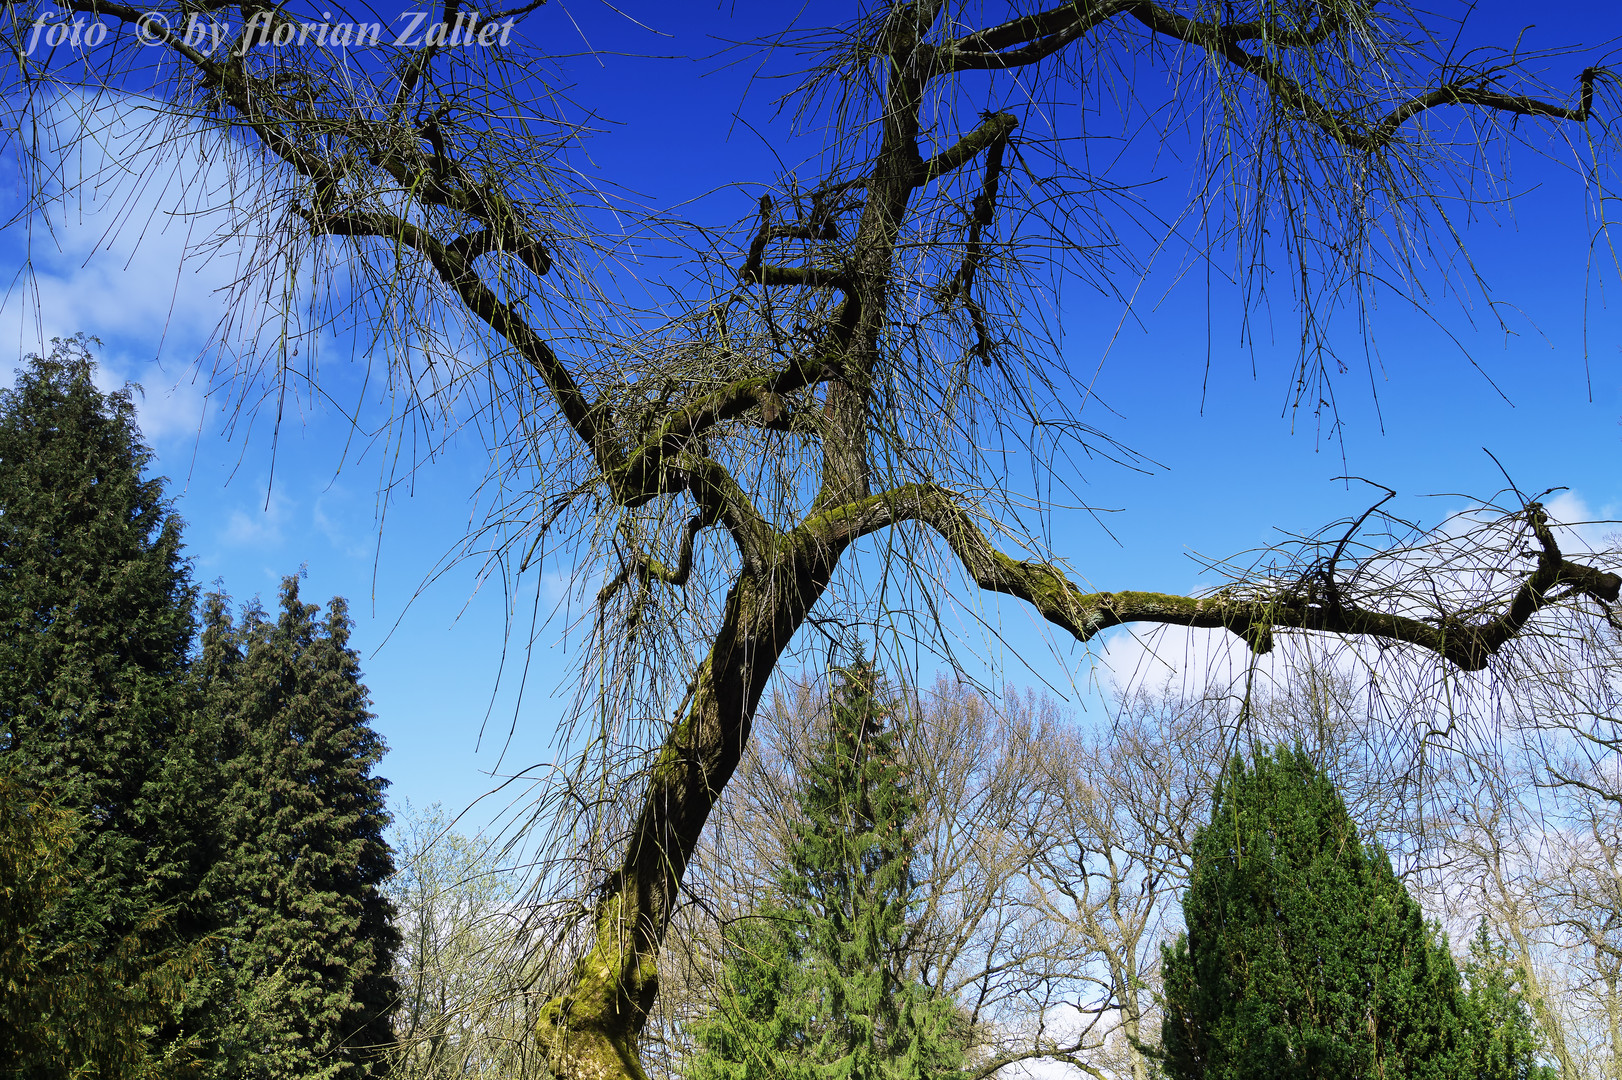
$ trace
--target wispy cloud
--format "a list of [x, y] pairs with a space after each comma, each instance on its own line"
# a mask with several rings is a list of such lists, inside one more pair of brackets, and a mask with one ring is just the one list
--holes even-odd
[[315, 498], [311, 511], [314, 528], [337, 550], [349, 558], [363, 558], [373, 553], [377, 542], [377, 527], [374, 515], [370, 512], [374, 505], [373, 501], [359, 496], [345, 486], [335, 483]]
[[[231, 352], [234, 340], [227, 320], [229, 294], [246, 278], [255, 238], [229, 229], [241, 189], [258, 187], [253, 170], [223, 151], [219, 138], [157, 122], [144, 100], [136, 96], [64, 94], [37, 107], [41, 159], [59, 161], [62, 167], [41, 180], [44, 191], [0, 190], [0, 214], [11, 222], [0, 238], [0, 250], [17, 270], [0, 283], [0, 341], [13, 340], [16, 356], [49, 350], [51, 339], [84, 332], [101, 340], [99, 383], [107, 390], [131, 381], [144, 388], [135, 403], [144, 436], [153, 443], [199, 432], [210, 391], [230, 392], [225, 383], [211, 388], [211, 365], [198, 361], [211, 346]], [[14, 142], [3, 156], [3, 165], [26, 176], [18, 155], [27, 151]], [[0, 381], [11, 383], [11, 366], [0, 351]]]
[[270, 490], [267, 497], [257, 500], [255, 506], [234, 508], [229, 514], [222, 539], [224, 543], [235, 546], [264, 549], [282, 546], [287, 528], [292, 525], [296, 504], [278, 487]]

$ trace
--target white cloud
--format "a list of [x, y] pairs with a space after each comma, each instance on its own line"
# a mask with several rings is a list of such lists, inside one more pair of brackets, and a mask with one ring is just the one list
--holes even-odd
[[154, 120], [138, 98], [68, 94], [40, 109], [41, 159], [62, 164], [58, 175], [72, 178], [41, 193], [45, 212], [27, 213], [20, 195], [12, 195], [10, 211], [23, 214], [8, 238], [22, 249], [23, 265], [6, 294], [3, 311], [25, 349], [78, 330], [109, 337], [133, 337], [155, 343], [173, 334], [193, 341], [213, 330], [221, 313], [219, 292], [239, 277], [242, 246], [227, 245], [206, 253], [202, 244], [225, 224], [229, 208], [218, 205], [233, 168], [219, 151], [219, 141], [195, 132], [185, 136]]
[[372, 504], [369, 500], [358, 498], [345, 486], [335, 482], [315, 498], [312, 508], [312, 523], [334, 548], [350, 558], [362, 558], [373, 553], [377, 543], [377, 530], [375, 517], [368, 511]]
[[1567, 490], [1547, 499], [1544, 504], [1552, 520], [1561, 526], [1556, 531], [1557, 541], [1568, 555], [1584, 552], [1599, 552], [1611, 546], [1607, 539], [1618, 531], [1619, 523], [1615, 520], [1616, 508], [1608, 507], [1598, 511], [1590, 507], [1584, 498], [1575, 492]]
[[[200, 431], [209, 394], [231, 393], [226, 379], [211, 387], [212, 366], [198, 359], [214, 347], [233, 354], [239, 337], [226, 322], [231, 291], [248, 278], [255, 237], [240, 229], [241, 205], [254, 205], [274, 177], [220, 137], [159, 120], [143, 99], [134, 96], [65, 94], [35, 108], [40, 141], [34, 193], [15, 185], [0, 194], [0, 206], [12, 224], [0, 237], [0, 247], [18, 268], [0, 295], [0, 341], [13, 340], [17, 355], [48, 351], [50, 339], [83, 332], [100, 339], [98, 383], [108, 390], [131, 380], [144, 388], [135, 401], [143, 434], [153, 443]], [[13, 143], [0, 164], [24, 174], [21, 145]], [[10, 383], [10, 365], [0, 359], [1, 378]]]
[[165, 365], [154, 359], [143, 363], [132, 358], [125, 351], [104, 349], [97, 354], [96, 385], [106, 393], [132, 382], [141, 388], [134, 397], [138, 422], [143, 439], [154, 445], [173, 439], [196, 437], [201, 431], [206, 417], [207, 403], [197, 362], [181, 365]]
[[267, 548], [280, 546], [285, 541], [285, 530], [293, 521], [295, 505], [278, 486], [270, 489], [265, 497], [256, 500], [252, 506], [235, 508], [229, 515], [222, 540], [227, 544], [242, 547]]

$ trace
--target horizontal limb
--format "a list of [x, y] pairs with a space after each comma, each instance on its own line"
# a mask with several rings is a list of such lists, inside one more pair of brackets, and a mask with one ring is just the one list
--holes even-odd
[[1480, 670], [1544, 608], [1574, 596], [1585, 596], [1605, 608], [1622, 594], [1622, 577], [1563, 557], [1541, 504], [1530, 503], [1524, 511], [1538, 545], [1536, 565], [1494, 616], [1441, 612], [1431, 621], [1365, 608], [1351, 602], [1318, 603], [1292, 582], [1240, 596], [1225, 590], [1202, 597], [1139, 591], [1083, 592], [1055, 564], [1013, 559], [994, 548], [956, 494], [935, 484], [912, 484], [866, 499], [859, 507], [843, 508], [843, 517], [827, 526], [862, 532], [908, 520], [922, 522], [942, 537], [979, 588], [1025, 600], [1049, 621], [1085, 642], [1111, 626], [1144, 623], [1226, 630], [1242, 638], [1258, 654], [1270, 650], [1275, 629], [1296, 629], [1401, 642], [1424, 648], [1466, 671]]

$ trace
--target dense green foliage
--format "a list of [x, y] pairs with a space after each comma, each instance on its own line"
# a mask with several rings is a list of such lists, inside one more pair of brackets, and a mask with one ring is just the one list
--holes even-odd
[[1174, 1080], [1237, 1080], [1255, 1077], [1392, 1078], [1451, 1078], [1469, 1075], [1474, 1041], [1455, 963], [1378, 847], [1366, 847], [1333, 786], [1303, 751], [1280, 749], [1273, 756], [1259, 755], [1252, 768], [1237, 758], [1215, 794], [1212, 818], [1194, 840], [1192, 878], [1184, 899], [1186, 933], [1164, 952], [1165, 1006], [1162, 1036], [1165, 1069]]
[[[193, 702], [186, 676], [194, 594], [180, 544], [180, 522], [164, 498], [162, 481], [141, 475], [152, 454], [140, 441], [129, 390], [103, 394], [95, 388], [87, 339], [59, 341], [49, 357], [29, 356], [13, 390], [0, 392], [0, 746], [9, 776], [25, 790], [43, 794], [76, 822], [62, 855], [62, 872], [72, 887], [52, 891], [37, 924], [39, 948], [92, 970], [143, 968], [128, 952], [135, 941], [154, 959], [199, 942], [209, 922], [197, 889], [213, 855], [204, 796], [212, 764], [194, 743]], [[188, 1039], [173, 1023], [154, 1035], [155, 1054], [174, 1058]]]
[[9, 776], [9, 766], [0, 766], [0, 1076], [50, 1078], [76, 1076], [169, 1078], [190, 1075], [194, 1056], [189, 1041], [172, 1039], [156, 1047], [151, 1036], [169, 1018], [201, 951], [197, 946], [165, 946], [167, 912], [152, 912], [145, 923], [118, 941], [89, 943], [63, 938], [53, 927], [62, 904], [74, 896], [70, 869], [80, 836], [80, 816], [48, 801]]
[[1524, 997], [1524, 973], [1505, 945], [1492, 940], [1483, 922], [1472, 940], [1462, 973], [1466, 988], [1466, 1010], [1471, 1033], [1471, 1064], [1463, 1075], [1475, 1080], [1556, 1080], [1558, 1070], [1541, 1062], [1543, 1040]]
[[768, 906], [728, 927], [724, 933], [725, 967], [721, 1000], [704, 1020], [692, 1026], [691, 1034], [701, 1049], [685, 1070], [688, 1080], [816, 1080], [818, 1059], [815, 977], [804, 967], [805, 918], [779, 906]]
[[860, 660], [836, 674], [826, 733], [817, 742], [799, 780], [797, 802], [801, 812], [773, 901], [726, 931], [726, 984], [718, 1007], [692, 1031], [700, 1050], [687, 1071], [692, 1080], [751, 1080], [755, 1078], [883, 1080], [946, 1080], [961, 1068], [964, 1055], [952, 1003], [930, 990], [909, 968], [909, 914], [916, 900], [911, 823], [916, 810], [899, 753], [897, 724], [907, 722], [904, 706], [887, 694], [873, 665]]
[[225, 754], [221, 804], [222, 857], [210, 881], [222, 911], [225, 1025], [219, 1040], [218, 1076], [251, 1080], [347, 1080], [371, 1074], [393, 1044], [390, 1015], [398, 997], [391, 969], [398, 938], [381, 886], [394, 869], [385, 840], [384, 780], [371, 774], [385, 747], [373, 729], [355, 653], [347, 644], [351, 624], [343, 600], [334, 598], [324, 619], [300, 599], [296, 577], [283, 580], [279, 618], [271, 622], [255, 605], [233, 626], [223, 595], [211, 595], [206, 606], [203, 660], [211, 713], [221, 719]]
[[394, 987], [388, 973], [397, 936], [378, 886], [391, 871], [380, 780], [370, 774], [384, 748], [373, 730], [342, 600], [321, 621], [288, 581], [278, 622], [254, 613], [233, 628], [220, 597], [210, 600], [204, 658], [193, 663], [195, 591], [181, 549], [181, 524], [164, 497], [162, 480], [143, 475], [153, 456], [139, 439], [130, 389], [104, 394], [95, 387], [89, 338], [59, 341], [49, 357], [29, 357], [14, 390], [0, 392], [0, 967], [0, 1073], [26, 1078], [184, 1076], [319, 1078], [365, 1076], [389, 1043]]

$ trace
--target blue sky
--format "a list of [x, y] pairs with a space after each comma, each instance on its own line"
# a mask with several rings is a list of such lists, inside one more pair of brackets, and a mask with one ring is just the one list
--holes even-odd
[[[1593, 243], [1596, 203], [1567, 167], [1523, 152], [1505, 189], [1521, 194], [1513, 209], [1469, 217], [1465, 240], [1499, 302], [1507, 333], [1483, 305], [1436, 297], [1432, 320], [1388, 298], [1375, 318], [1379, 364], [1371, 381], [1358, 342], [1343, 340], [1352, 369], [1338, 384], [1342, 435], [1329, 439], [1285, 405], [1295, 356], [1292, 312], [1279, 306], [1251, 345], [1240, 341], [1236, 290], [1197, 271], [1174, 286], [1170, 266], [1151, 275], [1125, 323], [1118, 302], [1077, 287], [1067, 291], [1063, 309], [1069, 365], [1098, 375], [1083, 416], [1160, 465], [1145, 474], [1097, 461], [1085, 470], [1081, 494], [1104, 514], [1113, 538], [1082, 513], [1056, 517], [1058, 551], [1096, 588], [1187, 590], [1206, 584], [1189, 552], [1221, 557], [1275, 541], [1279, 529], [1307, 533], [1367, 506], [1367, 489], [1331, 481], [1350, 472], [1399, 490], [1399, 512], [1433, 521], [1505, 486], [1490, 451], [1523, 489], [1570, 488], [1556, 507], [1574, 518], [1622, 517], [1622, 484], [1616, 468], [1622, 406], [1622, 283], [1605, 245]], [[133, 180], [66, 207], [51, 224], [16, 222], [0, 239], [10, 290], [0, 311], [3, 348], [21, 355], [49, 336], [82, 330], [101, 336], [108, 380], [143, 384], [142, 421], [184, 519], [198, 582], [272, 600], [280, 576], [306, 568], [305, 597], [348, 596], [380, 728], [393, 749], [382, 766], [396, 796], [461, 808], [493, 784], [489, 774], [547, 760], [568, 671], [570, 611], [561, 612], [536, 639], [522, 704], [514, 693], [527, 658], [516, 648], [505, 656], [503, 581], [481, 580], [476, 565], [442, 566], [465, 532], [487, 458], [477, 439], [455, 441], [389, 501], [381, 529], [379, 485], [390, 466], [331, 406], [305, 403], [282, 422], [273, 447], [268, 413], [233, 425], [229, 393], [209, 394], [210, 380], [193, 364], [223, 312], [217, 289], [231, 278], [223, 263], [178, 271], [185, 223], [148, 213], [164, 183], [137, 171]], [[528, 32], [556, 36], [558, 54], [580, 54], [559, 63], [570, 97], [599, 111], [602, 131], [585, 148], [595, 175], [622, 182], [655, 206], [684, 203], [714, 191], [695, 213], [741, 217], [790, 144], [767, 104], [776, 87], [750, 82], [755, 62], [718, 54], [724, 41], [767, 33], [773, 5], [631, 4], [623, 17], [604, 5], [574, 2], [541, 8]], [[1084, 701], [1091, 656], [1047, 637], [1020, 605], [970, 600], [1003, 641], [965, 643], [986, 665], [972, 675], [989, 684], [1045, 682]], [[1622, 18], [1609, 3], [1561, 3], [1524, 40], [1599, 47], [1622, 32]], [[1512, 39], [1521, 28], [1523, 4], [1481, 4], [1474, 35]], [[330, 339], [322, 361], [340, 390], [361, 368]], [[562, 567], [543, 566], [539, 593], [547, 606], [561, 598]], [[1161, 191], [1173, 200], [1189, 181], [1171, 161]], [[1571, 76], [1598, 54], [1582, 53], [1553, 63]], [[1116, 638], [1106, 648], [1124, 658], [1133, 652]]]

